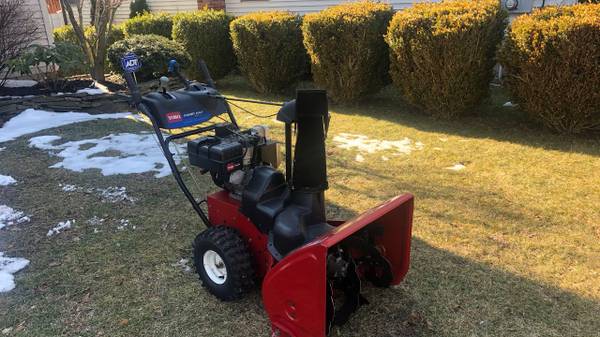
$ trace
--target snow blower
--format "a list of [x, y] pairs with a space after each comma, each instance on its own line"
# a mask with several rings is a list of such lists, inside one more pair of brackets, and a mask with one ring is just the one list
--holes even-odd
[[[291, 337], [322, 337], [328, 334], [332, 326], [344, 324], [359, 307], [369, 303], [361, 294], [361, 286], [368, 284], [384, 288], [401, 282], [409, 269], [413, 200], [410, 194], [398, 196], [348, 221], [327, 220], [324, 192], [328, 187], [325, 142], [330, 119], [326, 92], [321, 90], [297, 90], [296, 99], [282, 105], [274, 103], [224, 97], [217, 91], [205, 65], [201, 62], [204, 83], [189, 81], [179, 71], [176, 61], [170, 61], [169, 71], [184, 84], [184, 88], [172, 91], [167, 90], [168, 77], [161, 77], [159, 91], [141, 95], [133, 73], [141, 66], [136, 56], [128, 53], [121, 61], [134, 106], [149, 119], [177, 183], [206, 227], [193, 241], [193, 253], [195, 268], [203, 285], [211, 294], [224, 301], [235, 301], [261, 283], [265, 309], [271, 321], [272, 336]], [[235, 100], [281, 106], [276, 118], [285, 125], [285, 174], [278, 170], [280, 159], [277, 143], [270, 139], [266, 127], [258, 126], [241, 130], [230, 107]], [[183, 179], [168, 145], [176, 139], [186, 139], [189, 162], [202, 173], [208, 173], [220, 190], [201, 200], [193, 196]], [[204, 201], [207, 205], [207, 215], [200, 206]]]

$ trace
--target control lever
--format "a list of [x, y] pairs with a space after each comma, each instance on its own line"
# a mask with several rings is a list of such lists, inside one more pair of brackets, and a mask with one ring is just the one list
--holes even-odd
[[215, 84], [210, 74], [207, 66], [205, 62], [201, 59], [199, 62], [199, 67], [204, 79], [205, 80], [207, 85], [212, 88], [216, 88], [215, 85]]
[[132, 102], [132, 105], [136, 106], [140, 103], [142, 99], [141, 94], [134, 78], [131, 72], [125, 72], [124, 75], [127, 85], [131, 94], [132, 99], [131, 104]]
[[168, 66], [168, 72], [174, 74], [184, 85], [186, 89], [189, 89], [191, 81], [188, 80], [180, 71], [180, 66], [178, 62], [174, 59], [173, 59], [169, 61]]
[[166, 95], [168, 90], [169, 77], [163, 76], [159, 78], [159, 88], [163, 95]]

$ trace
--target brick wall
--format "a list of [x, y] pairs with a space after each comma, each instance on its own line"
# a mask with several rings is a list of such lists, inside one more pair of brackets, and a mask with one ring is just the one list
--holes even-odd
[[207, 7], [211, 9], [215, 9], [224, 10], [225, 8], [225, 0], [198, 0], [198, 9], [203, 9], [201, 8]]

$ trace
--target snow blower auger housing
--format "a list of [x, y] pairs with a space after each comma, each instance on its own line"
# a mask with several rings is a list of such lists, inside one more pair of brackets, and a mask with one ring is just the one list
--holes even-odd
[[[222, 96], [216, 89], [204, 64], [200, 64], [205, 83], [189, 81], [179, 73], [177, 63], [173, 60], [169, 65], [170, 72], [182, 81], [185, 88], [174, 91], [167, 90], [167, 77], [161, 77], [159, 91], [141, 96], [132, 73], [139, 65], [135, 56], [130, 54], [122, 62], [133, 103], [151, 122], [161, 147], [179, 186], [207, 228], [196, 237], [193, 244], [194, 263], [202, 283], [210, 293], [225, 301], [237, 299], [262, 282], [262, 297], [272, 325], [273, 336], [290, 337], [322, 337], [328, 334], [332, 325], [343, 325], [358, 308], [369, 301], [361, 295], [361, 286], [368, 284], [384, 288], [401, 282], [409, 269], [413, 202], [413, 195], [405, 194], [394, 198], [348, 221], [335, 221], [326, 219], [324, 191], [328, 188], [325, 143], [330, 118], [325, 90], [298, 90], [296, 99], [282, 105], [276, 117], [285, 125], [285, 174], [278, 170], [279, 165], [277, 144], [268, 137], [267, 128], [259, 126], [241, 130], [229, 106], [229, 101], [241, 100]], [[191, 165], [210, 175], [220, 190], [206, 197], [208, 215], [185, 183], [168, 146], [175, 139], [189, 139], [196, 135], [200, 136], [188, 142], [187, 154]], [[162, 130], [178, 132], [165, 137]], [[279, 104], [246, 100], [241, 101], [263, 104]], [[211, 119], [218, 119], [222, 122], [210, 124]]]

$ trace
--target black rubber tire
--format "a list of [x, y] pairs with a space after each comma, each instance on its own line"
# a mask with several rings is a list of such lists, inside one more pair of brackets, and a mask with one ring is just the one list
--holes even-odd
[[[249, 251], [245, 242], [237, 231], [231, 227], [221, 226], [215, 226], [209, 228], [198, 234], [193, 243], [193, 255], [195, 267], [203, 286], [212, 294], [216, 297], [224, 301], [232, 301], [240, 298], [254, 287], [254, 272]], [[218, 284], [212, 281], [205, 271], [203, 260], [204, 255], [207, 250], [212, 250], [220, 256], [224, 263], [226, 268], [227, 274], [226, 281], [222, 284]]]

